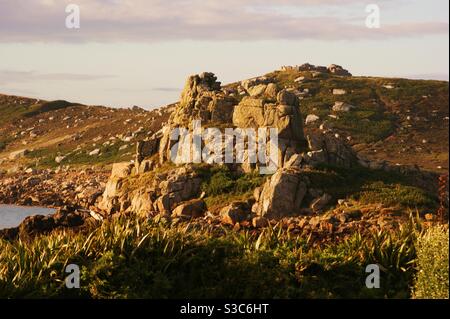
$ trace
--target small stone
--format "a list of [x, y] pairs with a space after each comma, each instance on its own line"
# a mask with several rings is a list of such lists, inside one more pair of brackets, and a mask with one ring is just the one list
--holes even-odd
[[306, 118], [305, 123], [307, 125], [311, 123], [313, 123], [319, 120], [320, 118], [316, 115], [312, 114], [308, 114]]
[[205, 202], [201, 199], [195, 199], [177, 206], [172, 212], [172, 217], [179, 217], [184, 216], [193, 218], [202, 217], [204, 214], [206, 210], [206, 206]]
[[220, 215], [223, 223], [234, 225], [234, 224], [242, 222], [248, 219], [248, 212], [249, 208], [247, 203], [243, 202], [234, 202], [229, 205], [225, 207], [220, 211]]
[[55, 158], [55, 162], [58, 164], [60, 164], [65, 158], [65, 156], [58, 156]]
[[335, 104], [333, 106], [332, 110], [336, 112], [348, 112], [356, 107], [354, 106], [344, 102], [335, 102]]
[[343, 89], [333, 89], [333, 95], [345, 95], [346, 93], [347, 92]]
[[92, 156], [99, 155], [100, 151], [100, 149], [96, 149], [92, 151], [89, 153], [89, 156]]

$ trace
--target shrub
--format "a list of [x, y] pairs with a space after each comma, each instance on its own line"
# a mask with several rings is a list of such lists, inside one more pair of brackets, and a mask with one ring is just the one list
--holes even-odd
[[210, 197], [225, 194], [241, 195], [253, 190], [253, 189], [262, 184], [264, 177], [256, 173], [242, 174], [237, 174], [232, 172], [226, 167], [212, 168], [209, 172], [203, 172], [205, 179], [201, 187], [204, 192]]
[[363, 191], [359, 194], [358, 193], [359, 200], [365, 203], [382, 203], [386, 205], [400, 205], [404, 207], [428, 208], [436, 206], [437, 202], [432, 197], [432, 196], [417, 187], [398, 184], [386, 184], [381, 181], [377, 181], [363, 187]]
[[418, 238], [416, 246], [417, 252], [417, 266], [418, 270], [413, 291], [413, 297], [420, 299], [449, 299], [449, 232], [448, 227], [442, 226], [435, 226], [428, 229], [423, 235]]
[[229, 171], [221, 170], [214, 173], [211, 177], [208, 182], [204, 183], [202, 186], [203, 191], [210, 196], [219, 195], [230, 191], [230, 189], [234, 186], [234, 182]]

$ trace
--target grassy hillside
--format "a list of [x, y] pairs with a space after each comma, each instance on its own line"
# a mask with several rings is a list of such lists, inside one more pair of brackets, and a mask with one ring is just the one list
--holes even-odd
[[[310, 72], [284, 71], [277, 71], [264, 75], [277, 83], [280, 88], [284, 87], [307, 93], [301, 101], [301, 109], [304, 119], [310, 114], [318, 115], [321, 120], [305, 126], [306, 132], [317, 129], [322, 123], [327, 128], [347, 139], [356, 150], [370, 159], [389, 161], [392, 165], [399, 164], [417, 165], [422, 168], [440, 172], [448, 172], [449, 120], [448, 96], [449, 92], [448, 82], [386, 78], [362, 77], [342, 77], [324, 73], [317, 76]], [[0, 95], [0, 159], [7, 157], [10, 152], [26, 148], [31, 151], [27, 158], [18, 162], [46, 167], [54, 167], [60, 165], [53, 160], [60, 154], [65, 157], [61, 164], [78, 165], [91, 165], [131, 159], [133, 152], [132, 148], [136, 140], [159, 130], [170, 114], [172, 106], [152, 111], [125, 109], [113, 109], [97, 106], [84, 106], [62, 101], [49, 102], [11, 96]], [[335, 112], [331, 109], [336, 101], [352, 104], [355, 108], [348, 112]], [[88, 153], [100, 147], [100, 156], [89, 156]], [[339, 95], [333, 94], [333, 89], [345, 90], [345, 94]], [[132, 141], [123, 142], [136, 131]], [[228, 86], [237, 86], [236, 82]]]
[[[63, 101], [43, 102], [35, 100], [11, 96], [4, 96], [0, 101], [0, 160], [7, 157], [11, 152], [24, 149], [29, 151], [25, 158], [19, 159], [8, 165], [16, 165], [46, 167], [56, 167], [60, 165], [89, 165], [108, 164], [119, 161], [129, 160], [133, 158], [136, 140], [142, 139], [160, 129], [163, 122], [167, 120], [169, 113], [169, 107], [161, 110], [147, 111], [139, 108], [129, 109], [116, 109], [99, 106], [86, 106]], [[88, 155], [97, 148], [100, 154], [94, 155]], [[58, 164], [54, 159], [59, 156], [63, 158]]]
[[30, 117], [46, 112], [48, 112], [66, 108], [78, 104], [69, 102], [62, 100], [52, 101], [50, 102], [33, 99], [18, 97], [4, 95], [0, 94], [0, 125], [13, 122], [25, 118]]
[[[448, 82], [427, 80], [414, 80], [395, 78], [357, 77], [342, 77], [325, 74], [315, 77], [310, 72], [277, 71], [264, 76], [275, 79], [280, 86], [297, 89], [301, 91], [306, 89], [310, 93], [300, 101], [303, 117], [313, 113], [321, 118], [313, 125], [306, 126], [306, 130], [314, 128], [325, 122], [327, 126], [343, 136], [349, 138], [349, 142], [369, 158], [389, 161], [393, 164], [416, 164], [426, 169], [439, 171], [448, 169], [449, 98], [449, 89]], [[356, 106], [349, 112], [333, 112], [332, 107], [337, 100]], [[333, 89], [342, 89], [347, 92], [342, 95], [333, 95]], [[295, 82], [299, 77], [304, 77], [303, 81]]]

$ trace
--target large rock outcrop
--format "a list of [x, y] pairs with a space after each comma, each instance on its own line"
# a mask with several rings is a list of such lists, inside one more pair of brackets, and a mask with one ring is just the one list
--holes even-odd
[[[193, 129], [192, 125], [195, 120], [200, 120], [203, 127], [253, 128], [257, 129], [265, 127], [278, 129], [278, 143], [279, 163], [283, 163], [293, 155], [307, 150], [307, 142], [303, 132], [303, 122], [300, 110], [299, 99], [294, 92], [279, 88], [271, 79], [263, 77], [242, 81], [241, 85], [244, 96], [240, 103], [236, 98], [236, 92], [229, 93], [227, 89], [222, 89], [215, 75], [211, 73], [201, 73], [203, 74], [190, 76], [187, 81], [180, 100], [165, 127], [149, 139], [138, 143], [138, 149], [136, 161], [136, 172], [140, 173], [150, 170], [154, 162], [149, 163], [144, 160], [157, 153], [159, 154], [159, 165], [172, 160], [171, 155], [171, 149], [176, 143], [189, 136], [180, 136], [178, 141], [171, 139], [173, 130], [177, 128], [188, 129], [191, 133]], [[247, 171], [257, 168], [256, 163], [249, 163], [248, 156], [244, 155], [244, 162], [240, 167]], [[203, 148], [206, 141], [202, 141]]]
[[225, 123], [230, 122], [233, 111], [233, 107], [236, 103], [235, 99], [224, 93], [221, 89], [221, 83], [217, 81], [217, 77], [212, 73], [206, 72], [199, 75], [190, 76], [187, 81], [181, 95], [181, 99], [174, 112], [171, 116], [168, 124], [174, 126], [182, 126], [187, 127], [193, 119], [203, 120], [201, 122], [208, 122]]
[[257, 129], [263, 127], [274, 128], [278, 128], [278, 144], [280, 155], [280, 162], [284, 163], [291, 155], [307, 150], [307, 143], [303, 131], [303, 123], [299, 105], [299, 100], [295, 94], [286, 90], [282, 90], [277, 94], [275, 103], [269, 102], [264, 98], [245, 97], [235, 108], [233, 115], [233, 124], [240, 128], [252, 128]]
[[201, 178], [190, 168], [185, 166], [179, 168], [171, 169], [165, 172], [139, 176], [118, 176], [114, 173], [109, 179], [98, 208], [103, 211], [108, 215], [113, 213], [131, 211], [138, 214], [143, 214], [160, 213], [169, 214], [178, 206], [182, 203], [196, 198], [199, 194], [200, 190]]
[[299, 170], [292, 168], [284, 168], [277, 171], [263, 186], [261, 192], [257, 192], [256, 198], [257, 202], [252, 209], [257, 215], [271, 219], [278, 219], [286, 216], [299, 214], [303, 199], [307, 192], [309, 180], [301, 175]]
[[217, 77], [212, 73], [205, 72], [199, 75], [194, 75], [189, 77], [182, 92], [180, 102], [178, 103], [167, 124], [162, 130], [159, 145], [159, 150], [160, 164], [170, 160], [170, 151], [175, 142], [170, 140], [170, 135], [173, 129], [179, 127], [181, 128], [192, 129], [192, 124], [194, 120], [201, 120], [204, 125], [208, 123], [219, 125], [225, 123], [231, 123], [234, 107], [237, 103], [235, 98], [227, 94], [221, 88], [221, 84], [217, 81]]
[[[310, 151], [301, 153], [294, 154], [290, 159], [285, 162], [283, 167], [277, 170], [275, 174], [270, 177], [262, 187], [261, 191], [255, 192], [255, 204], [252, 209], [257, 215], [271, 219], [278, 219], [283, 217], [301, 214], [302, 207], [305, 207], [305, 198], [309, 190], [310, 182], [305, 174], [303, 173], [305, 169], [310, 169], [322, 164], [349, 168], [358, 164], [358, 159], [355, 153], [350, 146], [338, 138], [319, 133], [307, 135], [308, 144]], [[332, 198], [327, 194], [321, 194], [310, 203], [306, 203], [311, 207], [312, 211], [319, 211], [323, 209]]]
[[284, 66], [280, 69], [283, 71], [291, 71], [302, 72], [307, 71], [311, 72], [328, 73], [335, 75], [342, 76], [352, 76], [352, 74], [341, 66], [340, 65], [332, 64], [327, 67], [323, 66], [317, 66], [307, 63], [303, 63], [305, 64], [294, 66]]

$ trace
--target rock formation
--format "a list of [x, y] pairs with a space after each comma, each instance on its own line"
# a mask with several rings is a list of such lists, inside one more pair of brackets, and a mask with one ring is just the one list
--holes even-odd
[[[278, 129], [278, 150], [280, 166], [254, 194], [254, 199], [250, 202], [234, 202], [223, 208], [219, 214], [223, 222], [233, 224], [258, 218], [255, 222], [259, 225], [271, 219], [278, 219], [288, 216], [296, 216], [323, 211], [331, 203], [335, 203], [337, 199], [323, 192], [319, 192], [311, 188], [311, 183], [304, 172], [325, 165], [337, 167], [350, 168], [360, 165], [370, 165], [360, 158], [349, 144], [337, 134], [331, 135], [322, 130], [310, 130], [308, 134], [304, 134], [299, 95], [289, 89], [281, 89], [268, 78], [263, 77], [246, 80], [234, 87], [223, 89], [212, 72], [190, 76], [181, 95], [181, 100], [176, 106], [166, 126], [148, 139], [137, 143], [135, 164], [127, 163], [115, 164], [101, 201], [98, 207], [108, 214], [123, 211], [130, 211], [140, 214], [163, 214], [167, 216], [196, 218], [205, 215], [206, 205], [200, 197], [200, 186], [202, 179], [190, 165], [186, 165], [168, 169], [158, 172], [158, 168], [170, 164], [170, 150], [174, 143], [171, 139], [171, 130], [180, 127], [192, 130], [192, 121], [201, 120], [203, 126], [209, 127], [214, 126], [234, 128], [253, 128], [270, 127]], [[326, 72], [343, 76], [351, 75], [340, 66], [332, 65], [327, 68], [305, 64], [295, 69], [301, 70]], [[354, 107], [343, 103], [336, 102], [334, 111], [346, 111]], [[253, 170], [257, 167], [244, 162], [239, 167], [229, 166], [233, 169], [239, 168], [245, 172]], [[144, 185], [139, 185], [140, 175], [148, 182]]]
[[[108, 181], [101, 201], [98, 206], [101, 210], [109, 214], [125, 211], [131, 211], [138, 214], [159, 214], [157, 213], [169, 214], [182, 203], [190, 200], [199, 195], [201, 179], [193, 170], [188, 167], [181, 167], [170, 170], [166, 172], [152, 175], [147, 184], [140, 186], [135, 185], [136, 180], [126, 178], [132, 174], [122, 175], [113, 174]], [[119, 163], [117, 167], [126, 167], [127, 163]]]
[[312, 72], [327, 73], [340, 76], [352, 76], [352, 74], [340, 66], [335, 64], [331, 64], [331, 65], [327, 67], [323, 66], [317, 66], [307, 63], [297, 66], [284, 66], [280, 69], [283, 71], [295, 71], [299, 72], [306, 71]]

